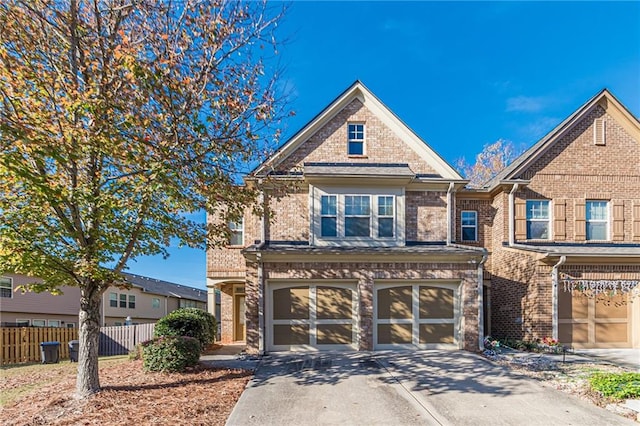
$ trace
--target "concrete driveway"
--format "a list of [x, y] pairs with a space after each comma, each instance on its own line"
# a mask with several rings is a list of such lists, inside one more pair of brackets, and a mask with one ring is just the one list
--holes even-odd
[[461, 351], [416, 351], [388, 352], [292, 354], [279, 354], [263, 358], [254, 378], [239, 400], [227, 423], [233, 425], [476, 425], [635, 425], [631, 421], [550, 388], [532, 379], [512, 373], [506, 368], [496, 365], [477, 355]]

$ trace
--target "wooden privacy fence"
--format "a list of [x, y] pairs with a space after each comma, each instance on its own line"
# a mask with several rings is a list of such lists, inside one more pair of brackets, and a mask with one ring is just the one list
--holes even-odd
[[37, 362], [41, 361], [41, 350], [40, 343], [55, 341], [60, 342], [59, 353], [61, 359], [69, 359], [69, 349], [68, 342], [74, 340], [78, 340], [78, 330], [74, 328], [40, 327], [2, 327], [0, 330], [1, 334], [0, 349], [1, 359], [0, 361], [1, 365], [31, 362]]
[[[40, 342], [59, 341], [59, 359], [69, 359], [69, 341], [78, 340], [78, 330], [74, 328], [36, 327], [1, 327], [0, 332], [0, 365], [15, 364], [41, 361], [41, 351]], [[99, 341], [99, 355], [103, 356], [127, 354], [134, 349], [136, 345], [153, 337], [155, 323], [126, 326], [101, 327]]]
[[103, 356], [114, 355], [124, 355], [135, 349], [136, 345], [140, 343], [153, 338], [155, 323], [143, 324], [127, 326], [121, 326], [101, 327], [99, 346], [99, 355]]

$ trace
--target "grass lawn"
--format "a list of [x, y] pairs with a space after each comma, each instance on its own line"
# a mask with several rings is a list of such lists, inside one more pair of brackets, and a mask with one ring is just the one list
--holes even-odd
[[47, 424], [64, 425], [78, 424], [91, 425], [152, 424], [162, 425], [191, 424], [223, 425], [252, 375], [248, 372], [237, 370], [214, 370], [199, 366], [185, 373], [148, 373], [143, 371], [141, 361], [132, 361], [126, 356], [100, 358], [99, 365], [102, 391], [86, 400], [78, 401], [73, 398], [77, 368], [77, 364], [64, 361], [58, 364], [36, 364], [5, 366], [0, 369], [0, 424], [7, 425]]

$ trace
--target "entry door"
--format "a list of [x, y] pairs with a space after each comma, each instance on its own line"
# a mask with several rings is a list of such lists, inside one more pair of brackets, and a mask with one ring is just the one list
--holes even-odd
[[246, 313], [245, 295], [235, 295], [235, 331], [234, 340], [239, 341], [246, 341], [246, 320], [245, 311]]

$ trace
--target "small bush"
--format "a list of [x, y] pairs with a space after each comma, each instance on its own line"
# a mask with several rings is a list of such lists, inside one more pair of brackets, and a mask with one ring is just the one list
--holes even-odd
[[183, 308], [174, 311], [159, 320], [155, 327], [154, 334], [156, 337], [165, 336], [188, 336], [197, 339], [203, 349], [215, 340], [216, 319], [208, 312], [195, 308]]
[[630, 373], [597, 373], [592, 375], [589, 379], [590, 384], [592, 389], [599, 392], [604, 396], [614, 398], [619, 400], [640, 398], [640, 373]]
[[186, 368], [197, 365], [199, 360], [201, 348], [199, 341], [195, 338], [184, 336], [171, 336], [167, 337], [161, 337], [142, 343], [144, 369], [148, 371], [179, 372], [185, 371]]

